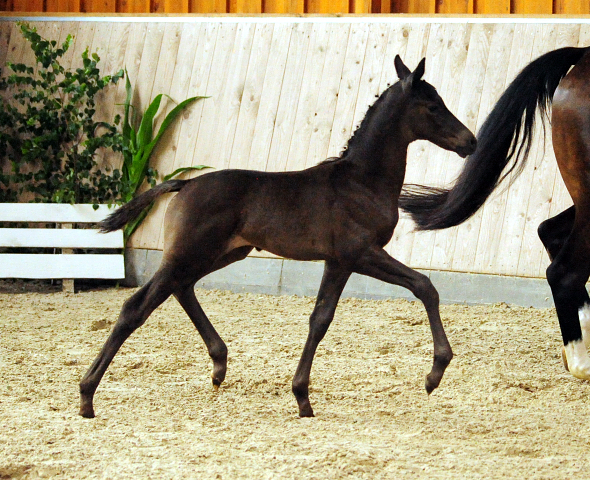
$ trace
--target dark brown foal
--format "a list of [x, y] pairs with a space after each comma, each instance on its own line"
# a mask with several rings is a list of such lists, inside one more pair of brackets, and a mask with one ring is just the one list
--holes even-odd
[[163, 183], [121, 208], [101, 225], [105, 231], [117, 230], [134, 218], [158, 196], [167, 192], [179, 192], [170, 203], [165, 217], [166, 233], [162, 264], [153, 278], [127, 301], [113, 330], [101, 352], [81, 382], [81, 416], [94, 417], [93, 396], [104, 373], [119, 348], [132, 332], [142, 324], [156, 307], [171, 295], [175, 295], [202, 336], [214, 364], [212, 377], [215, 386], [225, 379], [227, 363], [227, 348], [207, 318], [195, 297], [194, 286], [198, 279], [246, 256], [254, 247], [283, 257], [300, 260], [324, 260], [325, 268], [315, 307], [310, 318], [309, 333], [293, 382], [293, 389], [301, 416], [313, 416], [308, 391], [310, 373], [314, 355], [332, 320], [341, 294], [351, 273], [356, 272], [408, 288], [425, 304], [434, 339], [434, 364], [425, 384], [429, 393], [438, 386], [453, 355], [438, 313], [438, 294], [428, 278], [403, 265], [388, 255], [383, 248], [390, 240], [398, 220], [398, 198], [404, 178], [408, 145], [415, 140], [424, 139], [464, 156], [473, 152], [476, 144], [474, 136], [446, 107], [434, 88], [423, 80], [424, 59], [412, 73], [397, 56], [395, 64], [400, 81], [387, 89], [369, 109], [359, 128], [340, 157], [302, 171], [279, 173], [233, 170], [213, 172], [188, 181], [177, 180]]

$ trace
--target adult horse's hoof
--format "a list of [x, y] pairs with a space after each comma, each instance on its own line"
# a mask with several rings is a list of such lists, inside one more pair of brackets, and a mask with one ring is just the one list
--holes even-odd
[[565, 370], [569, 372], [569, 370], [567, 358], [565, 348], [565, 346], [562, 346], [561, 349], [561, 353], [562, 359], [564, 366]]
[[572, 341], [565, 345], [563, 352], [565, 353], [564, 364], [568, 370], [574, 377], [585, 380], [590, 380], [590, 359], [583, 340]]

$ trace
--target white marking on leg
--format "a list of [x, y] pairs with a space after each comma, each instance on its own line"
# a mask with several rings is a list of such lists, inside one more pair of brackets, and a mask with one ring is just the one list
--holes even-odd
[[590, 304], [586, 304], [578, 310], [579, 320], [582, 333], [582, 338], [587, 349], [589, 348], [590, 342]]
[[568, 343], [565, 347], [565, 352], [567, 367], [570, 372], [574, 377], [582, 379], [590, 380], [590, 358], [583, 340], [576, 340]]

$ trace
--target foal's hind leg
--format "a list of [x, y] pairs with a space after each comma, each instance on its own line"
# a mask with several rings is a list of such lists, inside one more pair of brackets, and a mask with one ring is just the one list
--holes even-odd
[[228, 352], [227, 347], [211, 323], [202, 309], [195, 295], [194, 289], [194, 285], [191, 285], [181, 291], [175, 293], [175, 296], [188, 315], [201, 336], [213, 361], [213, 370], [211, 376], [214, 387], [219, 387], [225, 378], [227, 367], [227, 356]]
[[94, 418], [93, 398], [100, 382], [109, 365], [124, 342], [136, 329], [142, 325], [152, 312], [156, 308], [168, 298], [172, 292], [172, 283], [168, 270], [159, 270], [151, 280], [125, 302], [118, 319], [111, 333], [99, 354], [86, 373], [80, 383], [81, 404], [80, 413], [83, 417]]
[[292, 389], [298, 404], [300, 417], [314, 417], [313, 411], [309, 399], [309, 380], [313, 359], [318, 345], [325, 335], [334, 316], [335, 310], [341, 294], [351, 273], [349, 269], [344, 268], [336, 264], [326, 262], [324, 273], [314, 309], [310, 319], [308, 337], [292, 383]]
[[427, 313], [434, 342], [434, 358], [432, 370], [426, 378], [425, 387], [428, 394], [438, 387], [446, 369], [453, 356], [452, 350], [445, 333], [439, 313], [439, 297], [438, 293], [428, 278], [401, 263], [390, 256], [383, 249], [375, 248], [365, 253], [355, 266], [355, 272], [375, 278], [392, 284], [399, 285], [408, 289], [424, 304]]
[[[213, 384], [215, 388], [219, 387], [225, 378], [227, 369], [227, 355], [228, 351], [226, 345], [209, 320], [195, 296], [194, 283], [174, 293], [175, 296], [193, 323], [203, 340], [207, 348], [209, 354], [213, 362], [213, 370], [211, 376]], [[214, 263], [213, 267], [208, 273], [215, 271], [237, 261], [244, 259], [252, 249], [252, 247], [247, 246], [233, 250]]]

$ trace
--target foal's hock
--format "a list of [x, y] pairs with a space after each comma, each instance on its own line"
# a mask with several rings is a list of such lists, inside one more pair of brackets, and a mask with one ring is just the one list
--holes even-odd
[[399, 80], [380, 95], [339, 157], [302, 171], [275, 173], [235, 170], [226, 170], [205, 174], [189, 181], [176, 180], [163, 183], [131, 201], [102, 223], [103, 231], [120, 229], [160, 195], [169, 192], [179, 192], [169, 205], [165, 219], [166, 237], [161, 266], [151, 280], [125, 302], [118, 320], [103, 348], [81, 382], [81, 416], [94, 417], [93, 397], [103, 375], [122, 344], [145, 321], [155, 308], [172, 295], [176, 297], [203, 338], [213, 362], [212, 382], [217, 387], [224, 381], [227, 365], [227, 347], [210, 322], [196, 299], [194, 285], [201, 277], [246, 257], [254, 247], [283, 257], [300, 260], [324, 260], [325, 268], [315, 307], [310, 317], [309, 334], [293, 380], [292, 388], [302, 417], [314, 416], [308, 394], [309, 378], [314, 355], [332, 320], [340, 296], [350, 275], [355, 272], [407, 288], [425, 304], [434, 341], [434, 363], [425, 383], [428, 394], [438, 386], [453, 354], [440, 319], [438, 294], [428, 278], [390, 257], [383, 248], [390, 240], [398, 220], [398, 198], [403, 184], [408, 144], [421, 138], [465, 157], [475, 150], [476, 138], [446, 107], [434, 87], [422, 80], [425, 63], [424, 58], [412, 73], [397, 55], [395, 65]]

